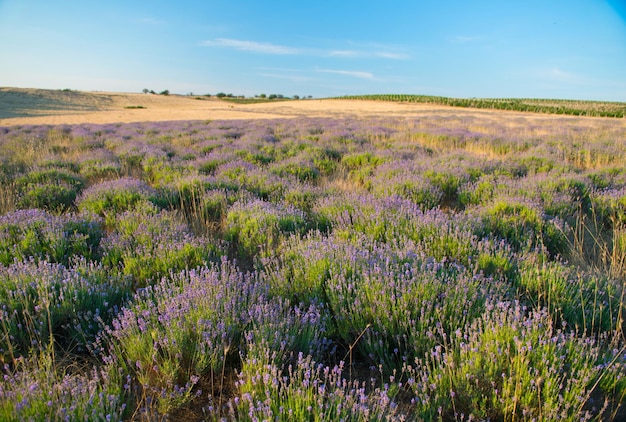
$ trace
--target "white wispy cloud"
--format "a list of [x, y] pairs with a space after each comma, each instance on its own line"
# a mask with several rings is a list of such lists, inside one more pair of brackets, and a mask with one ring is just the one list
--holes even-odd
[[371, 72], [361, 71], [339, 70], [329, 69], [316, 69], [316, 72], [322, 73], [326, 73], [342, 75], [353, 77], [361, 79], [374, 79], [374, 76]]
[[293, 55], [302, 53], [299, 49], [286, 46], [268, 43], [254, 41], [225, 38], [216, 38], [218, 39], [204, 41], [200, 44], [204, 46], [230, 48], [242, 51], [248, 51], [258, 53], [280, 55]]
[[403, 53], [399, 53], [384, 51], [378, 51], [380, 52], [375, 52], [372, 54], [376, 57], [398, 60], [404, 60], [409, 58], [411, 57], [407, 54]]
[[244, 40], [228, 38], [218, 38], [211, 40], [202, 41], [199, 45], [210, 47], [214, 47], [229, 48], [241, 51], [246, 51], [265, 54], [284, 55], [301, 55], [321, 57], [354, 58], [377, 58], [399, 60], [403, 60], [409, 58], [408, 54], [393, 49], [378, 45], [363, 45], [355, 49], [338, 49], [306, 48], [294, 47], [250, 40]]
[[482, 39], [480, 36], [473, 36], [460, 35], [452, 37], [452, 42], [457, 43], [469, 43], [478, 41]]
[[352, 50], [333, 50], [329, 52], [328, 51], [328, 56], [333, 57], [357, 57], [361, 54], [359, 52]]

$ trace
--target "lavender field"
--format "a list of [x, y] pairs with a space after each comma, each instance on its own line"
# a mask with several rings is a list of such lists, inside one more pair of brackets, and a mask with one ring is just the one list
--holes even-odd
[[626, 261], [626, 127], [620, 119], [562, 117], [484, 112], [456, 117], [453, 113], [420, 117], [194, 121], [61, 126], [0, 126], [0, 308], [0, 421], [61, 420], [412, 421], [450, 420], [535, 421], [606, 420], [623, 418], [626, 389], [626, 342], [624, 332]]

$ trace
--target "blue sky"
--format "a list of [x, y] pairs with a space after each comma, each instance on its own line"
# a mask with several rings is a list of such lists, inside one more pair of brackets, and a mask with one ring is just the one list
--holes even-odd
[[440, 95], [458, 97], [519, 97], [585, 99], [626, 101], [626, 0], [462, 0], [442, 1], [404, 0], [392, 1], [344, 0], [327, 1], [217, 0], [194, 1], [124, 0], [93, 1], [89, 0], [0, 0], [0, 86], [135, 92], [147, 89], [199, 94], [223, 92], [249, 96], [261, 93], [323, 97], [351, 94], [393, 93]]

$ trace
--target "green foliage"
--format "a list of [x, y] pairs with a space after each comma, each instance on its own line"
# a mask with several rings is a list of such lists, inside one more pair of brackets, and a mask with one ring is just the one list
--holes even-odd
[[458, 191], [458, 198], [459, 202], [462, 207], [466, 207], [472, 205], [479, 205], [491, 202], [494, 196], [496, 188], [491, 180], [482, 180], [473, 184], [467, 184]]
[[149, 206], [150, 201], [156, 202], [157, 196], [156, 191], [143, 182], [135, 179], [125, 178], [107, 181], [91, 187], [85, 191], [78, 201], [78, 208], [82, 211], [87, 211], [106, 218], [108, 225], [112, 224], [117, 214], [138, 208]]
[[96, 337], [102, 322], [111, 322], [112, 310], [122, 305], [130, 296], [130, 285], [123, 280], [106, 273], [102, 267], [82, 260], [69, 268], [43, 261], [38, 263], [31, 260], [0, 268], [0, 298], [4, 306], [0, 313], [0, 356], [12, 361], [19, 357], [40, 352], [49, 344], [55, 343], [65, 348], [78, 348], [84, 350]]
[[3, 394], [0, 398], [0, 420], [9, 422], [34, 421], [86, 420], [120, 422], [129, 418], [133, 410], [128, 406], [131, 393], [117, 372], [117, 368], [109, 367], [75, 372], [70, 369], [64, 370], [58, 367], [52, 348], [47, 348], [44, 352], [27, 360], [23, 360], [13, 368], [4, 372]]
[[436, 187], [440, 189], [443, 193], [443, 203], [449, 206], [455, 206], [457, 201], [458, 191], [463, 181], [462, 178], [454, 174], [447, 172], [440, 172], [432, 170], [427, 170], [425, 173], [425, 177]]
[[86, 181], [92, 184], [98, 183], [103, 181], [118, 178], [121, 174], [121, 169], [119, 164], [111, 162], [104, 162], [101, 160], [87, 160], [81, 164], [79, 171], [82, 177], [86, 178]]
[[579, 101], [565, 100], [523, 99], [514, 98], [508, 99], [453, 98], [418, 95], [392, 95], [375, 95], [345, 96], [340, 98], [350, 99], [375, 100], [401, 102], [410, 102], [440, 104], [457, 107], [461, 107], [495, 109], [554, 114], [563, 114], [581, 116], [590, 116], [623, 118], [626, 114], [626, 107], [625, 103], [613, 102]]
[[118, 271], [123, 276], [131, 277], [136, 287], [144, 287], [157, 281], [171, 272], [202, 266], [217, 259], [222, 254], [221, 247], [208, 239], [195, 237], [190, 231], [186, 225], [180, 223], [173, 213], [165, 211], [159, 212], [156, 207], [135, 211], [129, 211], [118, 216], [115, 222], [114, 234], [109, 236], [103, 245], [104, 255], [102, 260], [114, 273]]
[[273, 162], [276, 159], [272, 156], [262, 152], [254, 152], [241, 150], [237, 152], [237, 156], [241, 157], [245, 161], [255, 164], [266, 165]]
[[623, 291], [623, 286], [615, 280], [591, 274], [576, 274], [569, 268], [562, 263], [548, 260], [540, 255], [533, 254], [520, 260], [519, 269], [519, 276], [517, 281], [521, 296], [527, 300], [529, 304], [546, 309], [554, 320], [587, 334], [602, 335], [616, 331], [622, 331], [624, 327], [620, 317], [625, 311], [622, 299]]
[[478, 271], [482, 272], [485, 276], [490, 277], [503, 278], [507, 280], [513, 280], [517, 274], [517, 269], [512, 257], [502, 252], [491, 253], [483, 252], [478, 255], [476, 262], [476, 267]]
[[375, 168], [384, 162], [383, 159], [368, 152], [366, 153], [356, 153], [345, 155], [341, 158], [341, 164], [348, 172], [349, 179], [368, 189], [371, 188], [371, 181], [369, 180], [372, 175]]
[[[17, 126], [0, 128], [0, 361], [0, 420], [106, 420], [203, 418], [210, 420], [604, 420], [622, 414], [626, 393], [624, 329], [626, 258], [626, 159], [623, 124], [606, 119], [536, 118], [519, 114], [462, 112], [423, 118], [388, 117], [166, 122], [67, 126]], [[485, 100], [472, 99], [447, 103], [499, 107], [567, 107], [596, 113], [604, 104]]]
[[226, 261], [219, 267], [205, 267], [198, 270], [174, 274], [136, 295], [131, 306], [122, 312], [105, 338], [111, 361], [120, 366], [123, 372], [132, 378], [142, 392], [142, 396], [154, 401], [153, 405], [162, 414], [177, 408], [189, 401], [193, 396], [192, 389], [202, 376], [217, 377], [227, 363], [227, 359], [236, 354], [247, 320], [244, 315], [248, 311], [247, 305], [261, 302], [262, 288], [253, 277], [244, 276]]
[[[236, 398], [231, 405], [232, 412], [229, 416], [234, 419], [245, 421], [270, 420], [279, 421], [307, 420], [320, 421], [381, 421], [395, 420], [397, 410], [391, 401], [394, 394], [388, 386], [380, 387], [345, 379], [346, 370], [342, 365], [327, 367], [317, 363], [309, 356], [299, 355], [297, 361], [286, 370], [276, 364], [258, 365], [246, 365], [249, 361], [244, 362], [244, 369], [241, 374], [243, 388], [241, 396]], [[397, 420], [403, 420], [400, 415]]]
[[21, 208], [39, 208], [54, 211], [64, 211], [72, 209], [77, 195], [82, 189], [84, 182], [81, 177], [67, 171], [55, 168], [32, 171], [21, 177], [16, 180], [15, 184], [18, 196], [17, 205]]
[[551, 221], [545, 221], [537, 210], [530, 206], [519, 202], [505, 202], [500, 200], [491, 205], [482, 215], [482, 222], [476, 229], [476, 234], [480, 236], [491, 236], [504, 239], [512, 246], [518, 250], [532, 249], [541, 246], [545, 246], [549, 252], [555, 255], [565, 252], [567, 247], [567, 239], [563, 231]]
[[[497, 306], [490, 305], [482, 318], [476, 320], [467, 332], [458, 331], [442, 345], [437, 345], [425, 358], [416, 360], [417, 368], [407, 367], [409, 374], [418, 376], [411, 383], [417, 397], [416, 413], [422, 418], [453, 418], [455, 413], [481, 420], [508, 420], [534, 418], [541, 420], [574, 420], [588, 415], [584, 405], [591, 395], [602, 372], [612, 373], [620, 371], [619, 366], [609, 362], [605, 368], [596, 364], [604, 358], [594, 340], [590, 338], [581, 338], [556, 330], [547, 313], [539, 310], [529, 311], [519, 306], [502, 303]], [[600, 416], [607, 408], [595, 409]]]
[[99, 247], [103, 234], [102, 222], [93, 216], [88, 215], [56, 217], [44, 211], [30, 210], [22, 210], [0, 217], [0, 263], [7, 266], [16, 260], [21, 261], [30, 259], [43, 260], [67, 264], [73, 257], [82, 256], [88, 259], [98, 258], [100, 251]]
[[314, 182], [319, 179], [320, 173], [314, 163], [300, 162], [288, 162], [284, 164], [273, 166], [271, 171], [275, 174], [282, 176], [290, 175], [295, 177], [302, 182]]
[[248, 259], [259, 257], [266, 257], [272, 254], [280, 244], [281, 240], [291, 234], [300, 234], [305, 232], [308, 227], [306, 219], [302, 212], [294, 208], [284, 207], [261, 201], [253, 201], [244, 203], [237, 203], [227, 211], [225, 225], [225, 235], [227, 240], [233, 242], [240, 254]]
[[586, 184], [580, 180], [568, 178], [558, 178], [549, 180], [539, 185], [539, 194], [542, 200], [544, 212], [549, 215], [562, 218], [571, 224], [575, 223], [573, 217], [579, 213], [589, 213], [591, 205], [590, 190]]
[[616, 227], [620, 227], [626, 224], [626, 191], [619, 191], [615, 192], [607, 192], [607, 194], [596, 194], [592, 199], [593, 209], [599, 222], [609, 228]]

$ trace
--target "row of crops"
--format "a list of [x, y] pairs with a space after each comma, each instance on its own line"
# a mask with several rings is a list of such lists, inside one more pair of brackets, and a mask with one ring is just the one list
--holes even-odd
[[585, 101], [567, 100], [541, 99], [506, 98], [455, 98], [436, 96], [397, 94], [378, 94], [376, 95], [355, 95], [340, 97], [346, 99], [354, 99], [433, 104], [457, 107], [500, 110], [566, 115], [622, 118], [626, 117], [626, 103], [618, 102]]
[[386, 421], [475, 420], [620, 420], [624, 415], [626, 348], [624, 329], [626, 262], [626, 129], [617, 120], [509, 115], [500, 113], [397, 118], [318, 118], [0, 127], [0, 420], [242, 420]]

